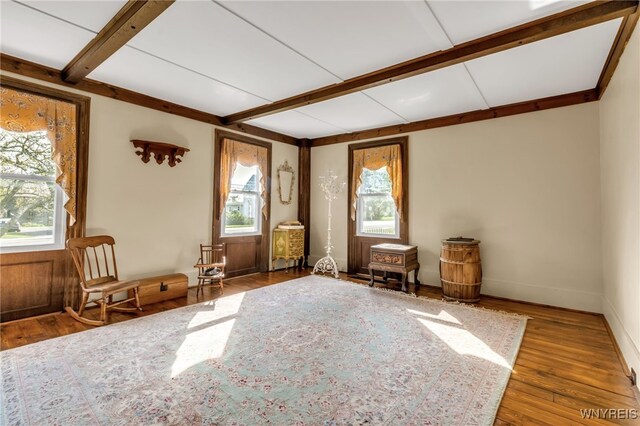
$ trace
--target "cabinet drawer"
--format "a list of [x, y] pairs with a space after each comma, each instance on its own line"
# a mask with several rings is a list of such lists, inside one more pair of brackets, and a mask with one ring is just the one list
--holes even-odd
[[371, 261], [375, 263], [387, 264], [398, 265], [405, 265], [405, 259], [403, 254], [391, 253], [372, 251], [371, 254]]
[[289, 239], [292, 241], [303, 241], [304, 239], [304, 230], [292, 230], [290, 231], [289, 232]]

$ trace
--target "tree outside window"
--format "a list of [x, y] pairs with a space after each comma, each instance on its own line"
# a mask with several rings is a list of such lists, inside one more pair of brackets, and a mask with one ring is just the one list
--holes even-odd
[[55, 182], [55, 165], [51, 158], [51, 144], [44, 131], [21, 133], [10, 132], [0, 129], [0, 247], [10, 247], [54, 244], [57, 240], [62, 241], [64, 236], [56, 238], [56, 231], [62, 228], [59, 222], [64, 222], [63, 197], [62, 191]]

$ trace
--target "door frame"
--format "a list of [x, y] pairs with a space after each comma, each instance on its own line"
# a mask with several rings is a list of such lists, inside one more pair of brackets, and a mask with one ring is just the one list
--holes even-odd
[[[73, 225], [69, 226], [69, 214], [66, 215], [67, 224], [65, 238], [80, 237], [84, 236], [86, 229], [88, 176], [90, 107], [91, 98], [18, 79], [4, 75], [0, 75], [0, 85], [17, 90], [74, 104], [76, 108], [76, 158], [77, 162], [76, 189], [76, 221]], [[41, 306], [2, 313], [2, 322], [15, 319], [59, 311], [63, 311], [64, 289], [74, 285], [79, 286], [78, 278], [72, 267], [71, 259], [66, 249], [56, 250], [32, 251], [6, 253], [0, 254], [0, 263], [5, 266], [35, 263], [50, 262], [42, 258], [51, 258], [53, 263], [55, 288], [52, 288], [49, 307]]]
[[[408, 154], [408, 136], [401, 136], [392, 138], [367, 142], [352, 144], [348, 145], [348, 194], [347, 213], [348, 233], [347, 237], [348, 243], [348, 274], [357, 274], [358, 250], [357, 238], [370, 238], [380, 240], [386, 240], [400, 244], [407, 244], [409, 240], [409, 193], [408, 189], [409, 185]], [[400, 146], [400, 152], [402, 157], [403, 191], [402, 205], [403, 209], [403, 216], [400, 221], [400, 239], [386, 239], [382, 237], [359, 237], [356, 235], [357, 231], [357, 219], [352, 221], [351, 214], [351, 207], [353, 203], [352, 195], [353, 177], [353, 159], [354, 151], [364, 149], [396, 144]]]
[[221, 180], [220, 171], [220, 162], [223, 139], [231, 139], [240, 142], [259, 146], [267, 149], [267, 165], [266, 176], [264, 176], [266, 197], [266, 204], [268, 216], [266, 219], [260, 211], [260, 216], [262, 220], [260, 239], [260, 247], [257, 253], [261, 257], [256, 260], [257, 270], [253, 270], [234, 274], [235, 273], [226, 274], [227, 277], [238, 276], [258, 272], [267, 272], [269, 268], [270, 231], [269, 226], [271, 214], [271, 178], [272, 156], [272, 143], [256, 139], [240, 134], [216, 128], [215, 132], [214, 151], [214, 176], [212, 235], [213, 244], [219, 244], [223, 242], [223, 239], [232, 238], [238, 238], [246, 241], [247, 238], [255, 238], [255, 236], [221, 237], [221, 223], [220, 210], [219, 206], [220, 198], [220, 184]]

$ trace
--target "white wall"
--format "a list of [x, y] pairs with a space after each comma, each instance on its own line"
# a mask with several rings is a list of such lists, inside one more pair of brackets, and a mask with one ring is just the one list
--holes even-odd
[[600, 102], [600, 121], [602, 208], [602, 242], [604, 289], [603, 311], [628, 364], [640, 374], [640, 31], [637, 26], [624, 53], [608, 88]]
[[[3, 72], [2, 74], [91, 97], [87, 221], [87, 235], [110, 234], [116, 239], [116, 251], [120, 275], [124, 279], [178, 272], [186, 273], [190, 278], [190, 284], [195, 285], [195, 264], [199, 256], [199, 244], [211, 241], [213, 197], [213, 150], [215, 126], [182, 117], [87, 93]], [[297, 181], [298, 147], [272, 141], [271, 229], [281, 221], [297, 219], [297, 190], [292, 205], [282, 205], [278, 198], [276, 172], [277, 167], [286, 160], [295, 169]], [[159, 166], [153, 159], [145, 165], [136, 154], [130, 139], [139, 139], [173, 143], [191, 149], [183, 158], [183, 162], [171, 167], [165, 162]]]
[[[464, 235], [480, 239], [484, 274], [482, 293], [487, 294], [596, 312], [600, 312], [602, 292], [601, 279], [598, 103], [580, 105], [413, 133], [409, 134], [409, 191], [410, 243], [419, 246], [420, 278], [424, 284], [439, 285], [438, 263], [441, 240], [446, 237]], [[312, 148], [311, 246], [312, 262], [322, 255], [326, 237], [326, 204], [318, 187], [317, 176], [331, 166], [346, 181], [348, 144]], [[346, 269], [347, 249], [347, 193], [334, 204], [334, 229], [335, 257], [342, 269]]]
[[[298, 167], [298, 147], [291, 145], [280, 143], [273, 143], [272, 148], [272, 172], [271, 205], [270, 230], [276, 227], [280, 222], [298, 219], [298, 186], [299, 182]], [[294, 191], [292, 203], [286, 206], [280, 202], [278, 190], [277, 168], [286, 161], [294, 170]], [[284, 261], [280, 260], [275, 264], [276, 269], [284, 267]], [[270, 245], [270, 257], [272, 250], [272, 245]], [[271, 268], [271, 262], [269, 258], [269, 268]]]

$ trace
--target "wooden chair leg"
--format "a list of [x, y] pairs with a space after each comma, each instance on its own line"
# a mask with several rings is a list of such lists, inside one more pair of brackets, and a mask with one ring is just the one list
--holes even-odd
[[82, 294], [82, 299], [79, 308], [78, 315], [81, 316], [82, 316], [86, 305], [88, 301], [89, 294], [84, 292]]
[[220, 282], [220, 294], [223, 294], [224, 292], [224, 287], [223, 280], [221, 277]]
[[103, 297], [102, 302], [100, 307], [101, 309], [101, 320], [105, 325], [106, 323], [106, 314], [108, 302], [108, 298], [107, 297]]
[[140, 305], [139, 294], [139, 290], [136, 286], [136, 288], [134, 288], [134, 293], [136, 305], [136, 308], [141, 311], [142, 311], [142, 309]]
[[65, 311], [74, 319], [82, 323], [93, 326], [100, 326], [104, 325], [104, 321], [91, 320], [86, 318], [82, 316], [84, 312], [86, 305], [88, 302], [89, 294], [84, 292], [82, 294], [82, 299], [77, 313], [73, 308], [69, 306], [65, 307]]
[[65, 311], [74, 319], [82, 323], [93, 326], [100, 326], [104, 325], [104, 322], [95, 320], [91, 320], [84, 317], [78, 315], [78, 313], [69, 306], [65, 307]]

